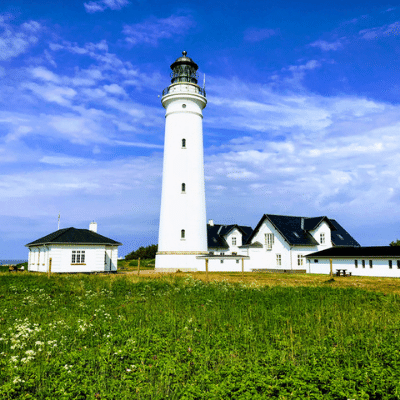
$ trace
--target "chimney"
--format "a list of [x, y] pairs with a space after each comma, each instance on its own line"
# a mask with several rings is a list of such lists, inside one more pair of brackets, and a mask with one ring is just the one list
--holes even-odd
[[301, 229], [304, 230], [304, 217], [301, 217]]
[[210, 226], [214, 226], [214, 222], [211, 218], [208, 222], [209, 227]]
[[97, 223], [93, 221], [94, 222], [91, 222], [89, 226], [89, 230], [94, 232], [97, 233]]

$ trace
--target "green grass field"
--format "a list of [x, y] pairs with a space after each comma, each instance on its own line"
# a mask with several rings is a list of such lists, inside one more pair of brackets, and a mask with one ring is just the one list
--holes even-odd
[[281, 285], [235, 282], [217, 280], [207, 283], [188, 275], [174, 275], [152, 278], [130, 275], [53, 275], [49, 280], [45, 274], [24, 273], [0, 273], [0, 399], [276, 399], [400, 399], [400, 300], [398, 295], [364, 290], [356, 287], [332, 287], [325, 277], [316, 276], [313, 284], [303, 284], [311, 276], [279, 277]]

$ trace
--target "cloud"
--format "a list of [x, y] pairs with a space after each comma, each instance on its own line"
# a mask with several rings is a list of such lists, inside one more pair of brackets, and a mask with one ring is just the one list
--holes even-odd
[[37, 35], [42, 29], [41, 25], [35, 21], [30, 21], [18, 27], [15, 27], [5, 22], [5, 18], [4, 15], [0, 21], [0, 30], [3, 30], [0, 34], [0, 60], [8, 60], [17, 57], [21, 54], [27, 52], [30, 47], [37, 43], [38, 39]]
[[63, 167], [77, 166], [81, 166], [89, 164], [93, 162], [87, 159], [77, 157], [65, 156], [58, 155], [56, 156], [45, 156], [40, 159], [39, 162], [47, 164], [60, 166]]
[[245, 41], [254, 42], [258, 42], [266, 39], [278, 34], [276, 33], [280, 32], [277, 30], [265, 28], [248, 28], [244, 33], [244, 39]]
[[399, 35], [400, 31], [400, 21], [397, 21], [393, 23], [388, 25], [384, 25], [380, 27], [370, 28], [371, 29], [366, 29], [359, 31], [359, 35], [363, 38], [367, 40], [371, 40], [379, 38], [379, 37], [392, 35], [396, 36]]
[[150, 18], [144, 22], [136, 24], [124, 26], [123, 32], [126, 36], [126, 41], [132, 45], [143, 44], [148, 44], [153, 46], [157, 46], [160, 39], [167, 39], [179, 36], [184, 36], [195, 24], [194, 20], [189, 16], [181, 15], [171, 15], [169, 18], [159, 19], [155, 17]]
[[89, 13], [102, 12], [109, 8], [109, 9], [114, 10], [119, 10], [124, 7], [130, 4], [131, 3], [127, 0], [99, 0], [95, 1], [91, 1], [87, 3], [84, 3], [85, 10]]
[[324, 51], [328, 51], [332, 50], [335, 51], [343, 47], [343, 46], [340, 40], [338, 40], [334, 42], [329, 42], [322, 40], [318, 40], [310, 44], [310, 46], [315, 47], [317, 47]]

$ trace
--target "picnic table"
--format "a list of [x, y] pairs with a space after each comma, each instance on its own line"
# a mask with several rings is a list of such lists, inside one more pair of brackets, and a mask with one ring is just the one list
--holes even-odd
[[349, 276], [353, 275], [350, 273], [352, 272], [346, 273], [347, 269], [336, 269], [336, 276]]

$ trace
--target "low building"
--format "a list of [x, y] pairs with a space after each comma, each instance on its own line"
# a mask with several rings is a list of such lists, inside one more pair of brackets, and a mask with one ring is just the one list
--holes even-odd
[[28, 271], [48, 272], [50, 268], [52, 273], [72, 273], [117, 272], [118, 247], [122, 244], [97, 233], [97, 224], [92, 222], [88, 229], [77, 229], [72, 227], [58, 230], [32, 242], [25, 246], [29, 248]]
[[400, 277], [400, 246], [375, 246], [371, 247], [335, 247], [306, 255], [307, 263], [307, 273], [330, 274], [330, 260], [332, 260], [332, 268], [334, 275], [339, 270], [346, 270], [346, 274], [351, 274], [357, 276], [394, 277]]
[[289, 270], [306, 271], [306, 255], [335, 246], [347, 246], [351, 247], [360, 246], [358, 242], [335, 220], [325, 216], [309, 218], [307, 217], [264, 214], [254, 230], [249, 226], [229, 225], [219, 225], [210, 220], [207, 227], [208, 237], [208, 257], [202, 256], [197, 258], [208, 259], [209, 271], [215, 271]]
[[248, 239], [246, 245], [241, 247], [250, 258], [251, 269], [292, 270], [306, 270], [305, 256], [311, 253], [338, 245], [351, 247], [360, 246], [358, 242], [335, 220], [325, 216], [309, 218], [307, 217], [266, 214], [265, 213]]

